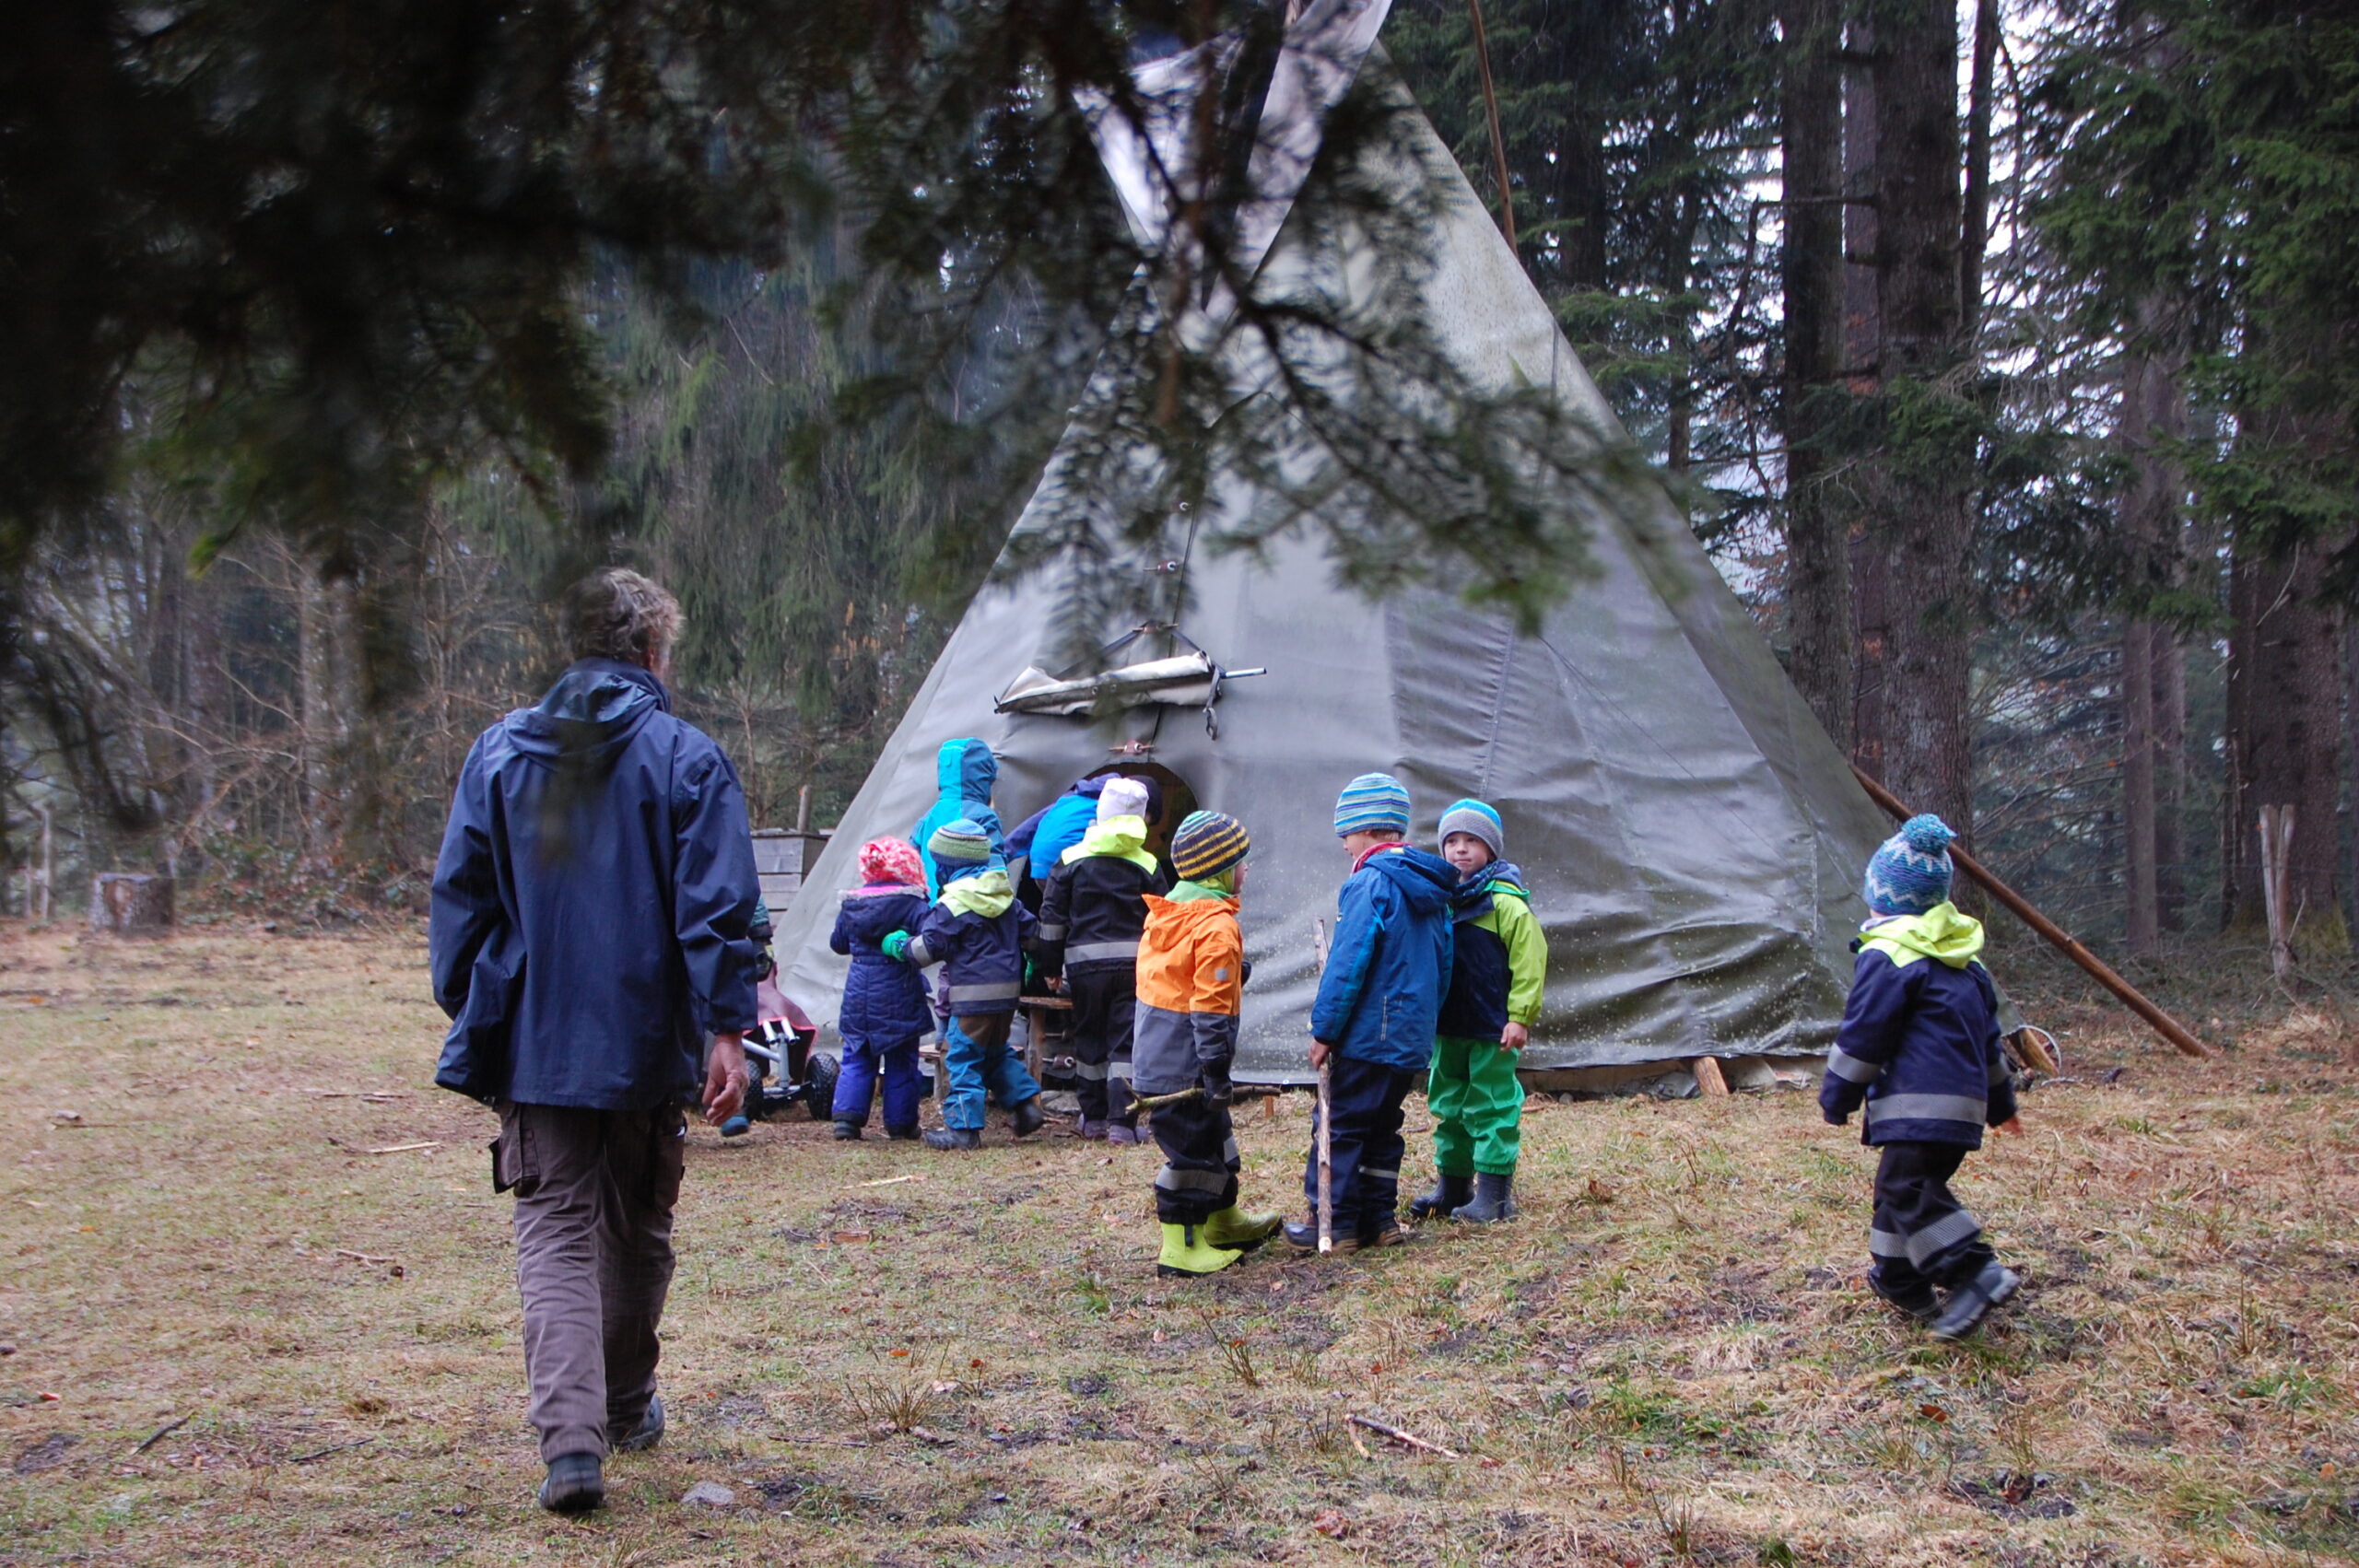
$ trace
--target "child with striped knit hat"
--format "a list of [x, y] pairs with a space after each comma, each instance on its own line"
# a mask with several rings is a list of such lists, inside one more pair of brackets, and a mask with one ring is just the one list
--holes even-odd
[[1948, 1185], [1967, 1153], [1980, 1145], [1986, 1125], [2017, 1131], [2015, 1095], [2000, 1048], [1995, 986], [1978, 958], [1984, 941], [1982, 926], [1950, 903], [1954, 832], [1936, 815], [1912, 817], [1872, 855], [1861, 888], [1872, 915], [1862, 929], [1846, 1013], [1823, 1078], [1820, 1099], [1825, 1120], [1838, 1127], [1864, 1105], [1862, 1141], [1880, 1152], [1871, 1229], [1869, 1284], [1875, 1293], [1949, 1341], [1972, 1334], [1990, 1310], [2016, 1293], [2020, 1278], [1998, 1261], [1978, 1220], [1959, 1203]]

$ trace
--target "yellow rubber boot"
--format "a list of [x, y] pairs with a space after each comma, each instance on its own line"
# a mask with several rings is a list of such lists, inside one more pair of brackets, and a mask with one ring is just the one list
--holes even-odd
[[1209, 1217], [1202, 1228], [1202, 1240], [1210, 1246], [1242, 1251], [1256, 1247], [1276, 1232], [1282, 1223], [1281, 1214], [1250, 1212], [1234, 1204]]
[[1178, 1277], [1196, 1277], [1215, 1273], [1238, 1261], [1238, 1253], [1207, 1245], [1199, 1227], [1168, 1223], [1162, 1224], [1163, 1244], [1158, 1261], [1158, 1274]]

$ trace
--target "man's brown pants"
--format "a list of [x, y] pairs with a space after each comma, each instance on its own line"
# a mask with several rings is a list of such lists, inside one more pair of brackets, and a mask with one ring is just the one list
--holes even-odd
[[637, 1428], [656, 1389], [658, 1328], [674, 1268], [671, 1229], [683, 1174], [686, 1125], [676, 1106], [633, 1113], [506, 1103], [495, 1153], [496, 1182], [515, 1192], [514, 1229], [532, 1421], [545, 1462], [570, 1453], [604, 1454]]

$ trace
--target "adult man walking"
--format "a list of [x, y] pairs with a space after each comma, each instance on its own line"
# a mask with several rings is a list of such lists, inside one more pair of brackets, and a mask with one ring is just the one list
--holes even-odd
[[453, 1021], [437, 1072], [439, 1084], [497, 1105], [501, 1121], [493, 1153], [495, 1189], [515, 1192], [514, 1228], [532, 1420], [548, 1471], [538, 1497], [553, 1512], [585, 1512], [604, 1501], [603, 1457], [611, 1450], [650, 1447], [662, 1434], [657, 1330], [674, 1266], [670, 1229], [684, 1167], [683, 1099], [697, 1087], [698, 1049], [709, 1036], [701, 1098], [710, 1121], [735, 1112], [747, 1084], [741, 1034], [756, 1023], [757, 881], [741, 788], [726, 757], [709, 737], [673, 716], [664, 681], [680, 618], [676, 600], [640, 573], [609, 568], [576, 583], [564, 601], [564, 630], [575, 660], [535, 707], [512, 712], [477, 739], [462, 770], [434, 880], [430, 948], [435, 997]]

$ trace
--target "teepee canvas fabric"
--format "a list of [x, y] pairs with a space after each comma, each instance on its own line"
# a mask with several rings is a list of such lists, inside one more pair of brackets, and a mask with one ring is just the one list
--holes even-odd
[[[1429, 844], [1441, 808], [1468, 794], [1494, 802], [1505, 820], [1508, 857], [1525, 869], [1552, 953], [1545, 1012], [1523, 1063], [1539, 1070], [1824, 1050], [1839, 1021], [1850, 969], [1860, 869], [1884, 832], [1881, 818], [1670, 501], [1649, 483], [1584, 517], [1593, 570], [1532, 637], [1441, 593], [1416, 591], [1377, 604], [1339, 585], [1323, 548], [1298, 532], [1253, 557], [1191, 550], [1172, 575], [1180, 629], [1221, 670], [1267, 673], [1225, 683], [1211, 711], [1149, 702], [1108, 719], [995, 711], [995, 701], [1030, 673], [1061, 667], [1057, 614], [1070, 585], [1053, 566], [979, 593], [780, 924], [781, 988], [818, 1019], [830, 1021], [844, 971], [826, 942], [861, 842], [908, 829], [934, 800], [938, 747], [979, 735], [1002, 757], [995, 805], [1012, 825], [1126, 750], [1180, 777], [1199, 802], [1244, 821], [1254, 841], [1241, 918], [1254, 974], [1245, 994], [1240, 1079], [1300, 1082], [1314, 976], [1313, 920], [1332, 920], [1347, 862], [1331, 827], [1335, 792], [1357, 773], [1390, 770], [1413, 790], [1415, 837]], [[1540, 386], [1600, 430], [1616, 435], [1611, 413], [1447, 150], [1413, 108], [1394, 146], [1440, 193], [1419, 289], [1431, 332], [1476, 384]], [[1354, 275], [1277, 209], [1259, 278]], [[1337, 29], [1381, 71], [1372, 42], [1383, 0], [1316, 6], [1308, 23]], [[1350, 80], [1348, 69], [1297, 83], [1294, 113], [1317, 115]], [[1062, 464], [1053, 458], [1018, 535], [1055, 499]], [[1128, 664], [1190, 652], [1151, 636], [1121, 659]], [[1256, 498], [1239, 483], [1215, 497], [1232, 518], [1250, 516]]]

